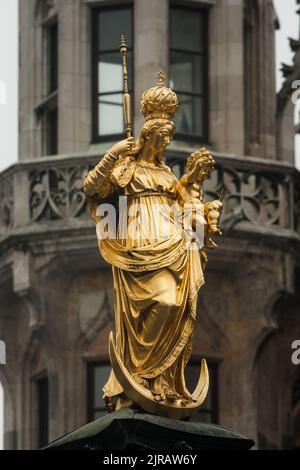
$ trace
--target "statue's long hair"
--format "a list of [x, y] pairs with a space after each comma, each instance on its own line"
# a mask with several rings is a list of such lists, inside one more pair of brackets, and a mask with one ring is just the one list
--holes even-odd
[[155, 119], [150, 119], [144, 123], [139, 136], [134, 145], [130, 151], [126, 153], [126, 156], [136, 156], [140, 153], [144, 146], [148, 138], [150, 133], [155, 129], [165, 126], [166, 124], [170, 124], [173, 129], [172, 136], [174, 136], [176, 130], [176, 126], [171, 120], [160, 118], [153, 118]]

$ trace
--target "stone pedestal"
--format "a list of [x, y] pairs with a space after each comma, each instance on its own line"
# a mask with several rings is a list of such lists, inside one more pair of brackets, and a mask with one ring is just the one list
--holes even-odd
[[108, 451], [119, 450], [165, 450], [179, 452], [194, 450], [247, 450], [254, 446], [253, 441], [236, 432], [221, 426], [197, 422], [179, 421], [142, 413], [131, 409], [125, 409], [107, 415], [86, 425], [79, 429], [67, 434], [48, 445], [45, 449], [50, 450], [84, 449], [89, 450], [104, 450]]

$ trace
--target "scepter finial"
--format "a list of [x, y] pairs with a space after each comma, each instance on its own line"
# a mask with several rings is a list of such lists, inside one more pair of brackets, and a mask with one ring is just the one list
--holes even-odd
[[123, 33], [121, 36], [120, 50], [122, 54], [124, 51], [126, 54], [127, 50], [127, 45], [125, 41], [125, 37]]
[[163, 71], [161, 70], [160, 70], [157, 75], [157, 85], [160, 86], [164, 86], [165, 84], [165, 75]]

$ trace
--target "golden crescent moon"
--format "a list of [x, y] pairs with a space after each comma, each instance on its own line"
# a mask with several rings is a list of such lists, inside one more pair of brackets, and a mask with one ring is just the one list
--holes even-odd
[[178, 420], [186, 418], [195, 413], [205, 400], [209, 386], [209, 375], [206, 361], [202, 358], [199, 377], [197, 385], [192, 395], [194, 401], [187, 401], [184, 406], [181, 400], [170, 401], [166, 399], [159, 402], [155, 401], [151, 392], [140, 384], [132, 377], [123, 363], [116, 349], [112, 330], [109, 336], [109, 352], [111, 364], [115, 374], [118, 380], [122, 386], [127, 397], [129, 398], [143, 409], [149, 413]]

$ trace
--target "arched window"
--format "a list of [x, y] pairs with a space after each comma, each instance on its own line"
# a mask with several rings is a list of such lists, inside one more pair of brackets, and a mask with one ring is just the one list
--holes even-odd
[[48, 335], [46, 333], [34, 332], [28, 342], [27, 348], [23, 358], [22, 377], [22, 392], [23, 396], [22, 405], [22, 414], [24, 422], [30, 431], [30, 433], [22, 433], [18, 435], [18, 448], [29, 449], [35, 449], [44, 447], [51, 440], [50, 409], [51, 411], [53, 430], [58, 420], [58, 415], [60, 411], [57, 406], [56, 398], [58, 394], [56, 386], [56, 369], [51, 354]]
[[42, 448], [49, 443], [49, 382], [47, 372], [43, 372], [37, 376], [33, 378], [35, 387], [36, 405], [35, 409], [36, 411], [37, 433], [38, 448]]

